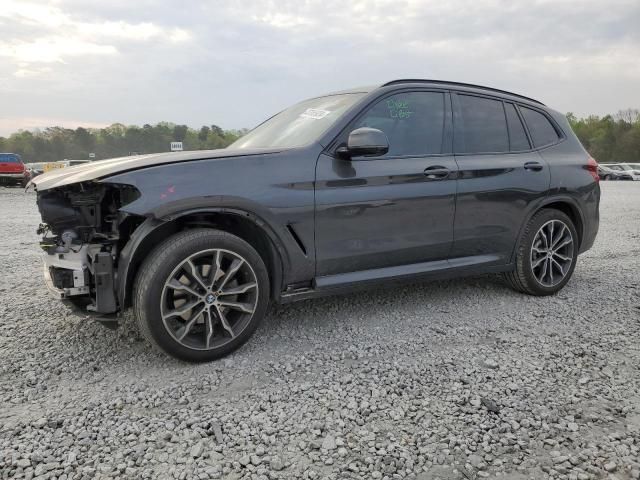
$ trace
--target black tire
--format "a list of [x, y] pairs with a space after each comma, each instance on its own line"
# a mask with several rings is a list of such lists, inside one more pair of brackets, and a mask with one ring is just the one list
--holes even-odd
[[603, 180], [611, 180], [611, 176], [609, 175], [605, 175], [603, 178]]
[[[133, 294], [133, 311], [139, 331], [150, 343], [173, 357], [190, 362], [206, 362], [225, 356], [245, 343], [256, 330], [266, 313], [269, 301], [269, 276], [263, 260], [253, 247], [238, 237], [229, 233], [213, 229], [195, 229], [178, 233], [166, 240], [155, 248], [144, 261], [136, 277]], [[256, 303], [250, 318], [242, 321], [239, 325], [242, 329], [229, 339], [224, 339], [227, 343], [213, 348], [201, 349], [191, 348], [181, 343], [173, 336], [162, 315], [165, 299], [166, 284], [185, 261], [200, 252], [218, 249], [237, 255], [246, 262], [254, 274], [257, 288], [254, 299]], [[201, 328], [207, 328], [204, 315]], [[215, 329], [219, 328], [222, 322], [218, 320]], [[209, 319], [212, 324], [216, 321], [213, 316]], [[173, 317], [186, 323], [183, 318]]]
[[[523, 232], [516, 247], [515, 269], [502, 275], [509, 286], [517, 291], [531, 295], [540, 296], [552, 295], [562, 289], [570, 279], [576, 266], [579, 247], [579, 238], [574, 225], [570, 218], [562, 212], [554, 209], [543, 209], [538, 212], [530, 219]], [[562, 222], [570, 232], [574, 244], [570, 254], [571, 262], [560, 282], [552, 285], [543, 285], [536, 277], [532, 263], [532, 251], [536, 237], [541, 228], [552, 221]]]

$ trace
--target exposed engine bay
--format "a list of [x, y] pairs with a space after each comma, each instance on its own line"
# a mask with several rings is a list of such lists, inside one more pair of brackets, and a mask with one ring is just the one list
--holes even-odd
[[44, 252], [45, 277], [48, 285], [61, 299], [67, 299], [76, 306], [91, 312], [110, 314], [119, 310], [114, 286], [119, 253], [130, 234], [144, 219], [121, 212], [120, 208], [138, 198], [140, 193], [132, 186], [91, 182], [84, 182], [38, 192], [37, 203], [44, 223], [39, 226], [37, 233], [43, 236], [40, 245]]

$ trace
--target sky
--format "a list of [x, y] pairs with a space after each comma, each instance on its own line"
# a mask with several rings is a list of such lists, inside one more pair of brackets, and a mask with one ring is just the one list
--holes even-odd
[[601, 115], [628, 108], [640, 108], [640, 0], [347, 0], [107, 0], [0, 0], [0, 136], [16, 131], [57, 125], [72, 128], [105, 126], [116, 122], [139, 125], [167, 121], [195, 126], [216, 124], [224, 128], [251, 128], [270, 115], [304, 98], [361, 85], [373, 85], [400, 78], [429, 78], [475, 83], [512, 91], [538, 99], [559, 111]]

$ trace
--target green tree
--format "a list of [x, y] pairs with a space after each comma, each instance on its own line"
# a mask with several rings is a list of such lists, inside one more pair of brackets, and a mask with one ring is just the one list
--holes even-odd
[[627, 109], [612, 115], [607, 115], [603, 117], [591, 116], [580, 118], [571, 113], [567, 113], [567, 118], [571, 126], [583, 145], [596, 160], [601, 163], [616, 163], [621, 162], [640, 163], [640, 112], [635, 109]]
[[210, 131], [211, 131], [210, 127], [206, 126], [202, 126], [198, 134], [198, 137], [201, 142], [206, 142], [208, 136]]
[[173, 141], [180, 142], [184, 142], [185, 139], [189, 129], [186, 125], [175, 125], [173, 129]]
[[185, 149], [194, 150], [201, 149], [224, 148], [238, 138], [238, 133], [234, 131], [224, 131], [219, 127], [206, 125], [198, 129], [192, 129], [185, 125], [178, 125], [168, 122], [161, 122], [155, 125], [146, 124], [141, 127], [133, 125], [128, 126], [118, 123], [99, 129], [90, 129], [79, 127], [74, 130], [60, 127], [50, 127], [43, 130], [19, 131], [6, 137], [0, 137], [0, 151], [19, 153], [25, 162], [46, 162], [66, 159], [87, 159], [90, 153], [96, 153], [96, 159], [124, 156], [134, 153], [152, 153], [168, 151], [171, 141], [183, 141]]

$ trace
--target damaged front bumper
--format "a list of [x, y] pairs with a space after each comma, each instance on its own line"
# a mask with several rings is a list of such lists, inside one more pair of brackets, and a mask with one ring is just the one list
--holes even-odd
[[44, 252], [44, 276], [47, 286], [57, 298], [87, 314], [110, 315], [118, 313], [120, 308], [116, 292], [117, 266], [119, 253], [129, 235], [144, 220], [119, 211], [122, 206], [138, 198], [138, 192], [133, 186], [90, 182], [85, 184], [78, 184], [38, 191], [37, 202], [43, 221], [36, 232], [43, 237], [39, 245]]
[[115, 277], [112, 258], [110, 253], [100, 251], [101, 245], [83, 245], [78, 250], [61, 253], [45, 253], [43, 257], [44, 277], [47, 287], [58, 299], [67, 300], [76, 307], [85, 306], [85, 313], [110, 314], [117, 312], [117, 304], [114, 287]]
[[88, 295], [90, 291], [88, 275], [88, 266], [86, 260], [88, 246], [83, 246], [76, 252], [53, 254], [43, 253], [43, 259], [44, 277], [47, 287], [57, 298], [62, 299], [84, 295]]

